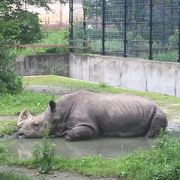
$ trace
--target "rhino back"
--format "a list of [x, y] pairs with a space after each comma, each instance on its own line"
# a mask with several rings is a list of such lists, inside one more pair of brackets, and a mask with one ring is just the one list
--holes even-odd
[[127, 95], [113, 95], [97, 94], [89, 92], [80, 93], [75, 95], [78, 96], [74, 100], [72, 108], [70, 115], [68, 119], [68, 126], [76, 126], [79, 124], [85, 124], [92, 127], [92, 128], [101, 133], [106, 132], [121, 132], [123, 133], [130, 132], [133, 136], [137, 134], [138, 135], [144, 134], [147, 130], [149, 128], [152, 117], [156, 110], [156, 105], [152, 102], [143, 98], [135, 96]]
[[134, 135], [133, 133], [140, 135], [145, 133], [149, 127], [151, 122], [151, 120], [157, 108], [154, 103], [143, 98], [136, 97], [136, 96], [121, 95], [119, 96], [105, 97], [100, 100], [96, 109], [97, 109], [96, 114], [96, 118], [98, 122], [99, 127], [103, 133], [104, 132], [106, 131], [112, 132], [119, 131], [123, 133], [128, 132], [132, 133]]

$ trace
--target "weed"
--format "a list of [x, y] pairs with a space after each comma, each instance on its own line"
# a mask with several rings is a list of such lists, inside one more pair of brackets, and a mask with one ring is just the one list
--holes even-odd
[[109, 86], [107, 83], [101, 82], [100, 81], [99, 86], [100, 88], [104, 88]]
[[7, 151], [8, 153], [7, 147], [6, 147], [4, 142], [1, 141], [0, 144], [0, 162], [3, 163], [4, 163], [5, 159], [6, 161], [7, 155]]
[[43, 136], [43, 142], [42, 146], [37, 145], [35, 148], [34, 146], [33, 155], [35, 163], [36, 165], [37, 163], [37, 167], [40, 173], [46, 174], [50, 172], [53, 168], [53, 164], [52, 164], [54, 157], [54, 145], [49, 142], [48, 137], [48, 131], [46, 131], [48, 130], [44, 131]]

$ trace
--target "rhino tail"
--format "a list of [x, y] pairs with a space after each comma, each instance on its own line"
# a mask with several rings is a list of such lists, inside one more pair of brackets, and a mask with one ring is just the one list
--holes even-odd
[[164, 130], [165, 130], [165, 129], [167, 126], [167, 120], [166, 116], [162, 110], [158, 108], [156, 108], [152, 117], [150, 125], [145, 137], [150, 138], [154, 137], [159, 134], [159, 133], [161, 129]]

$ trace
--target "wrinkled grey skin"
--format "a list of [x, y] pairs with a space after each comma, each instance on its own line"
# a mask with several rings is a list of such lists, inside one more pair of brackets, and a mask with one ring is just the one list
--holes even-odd
[[134, 96], [130, 95], [113, 95], [97, 94], [92, 92], [84, 91], [80, 91], [78, 92], [63, 96], [60, 100], [55, 103], [54, 101], [50, 101], [47, 109], [40, 115], [36, 116], [32, 116], [29, 112], [25, 111], [21, 112], [17, 125], [19, 129], [18, 132], [19, 137], [30, 138], [41, 137], [44, 130], [47, 126], [50, 135], [57, 137], [65, 137], [66, 140], [75, 140], [95, 138], [100, 136], [117, 137], [134, 137], [138, 136], [153, 137], [159, 133], [160, 129], [165, 129], [167, 125], [167, 120], [165, 114], [152, 102], [141, 97]]

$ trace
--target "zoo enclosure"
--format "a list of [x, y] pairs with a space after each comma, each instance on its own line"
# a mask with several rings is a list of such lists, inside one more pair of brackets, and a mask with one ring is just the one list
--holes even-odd
[[[69, 45], [72, 46], [82, 47], [86, 48], [86, 52], [97, 53], [104, 55], [118, 55], [126, 57], [130, 56], [133, 57], [140, 57], [144, 58], [168, 61], [180, 62], [180, 4], [179, 0], [103, 0], [82, 0], [82, 8], [83, 11], [82, 20], [76, 19], [76, 15], [79, 9], [73, 7], [74, 0], [69, 0]], [[71, 51], [78, 51], [75, 49], [71, 49]]]

